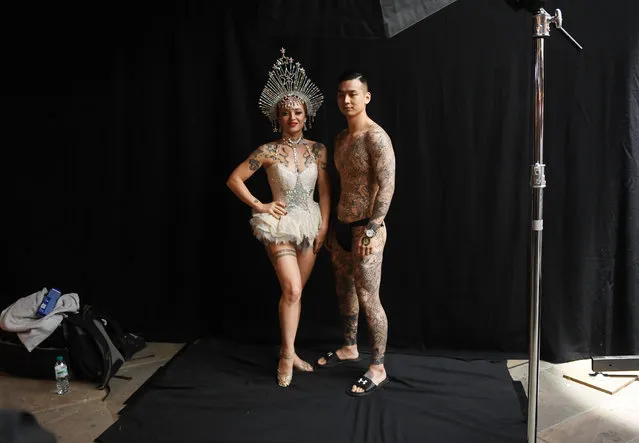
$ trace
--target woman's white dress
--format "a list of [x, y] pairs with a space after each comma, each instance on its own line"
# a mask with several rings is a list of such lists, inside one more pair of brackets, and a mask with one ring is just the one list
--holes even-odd
[[266, 171], [273, 197], [273, 201], [281, 201], [285, 203], [287, 214], [278, 219], [271, 214], [254, 212], [250, 222], [255, 237], [264, 243], [277, 243], [292, 242], [300, 249], [312, 246], [322, 221], [319, 204], [313, 198], [318, 176], [318, 168], [315, 156], [306, 148], [313, 161], [308, 163], [304, 170], [300, 171], [297, 152], [293, 147], [296, 171], [292, 170], [285, 165], [276, 160]]

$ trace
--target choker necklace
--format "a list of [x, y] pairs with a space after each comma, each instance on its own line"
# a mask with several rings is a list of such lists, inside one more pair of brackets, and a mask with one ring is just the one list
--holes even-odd
[[302, 135], [298, 140], [294, 140], [290, 138], [287, 139], [286, 142], [288, 145], [292, 147], [294, 145], [292, 144], [298, 145], [302, 143], [304, 139]]

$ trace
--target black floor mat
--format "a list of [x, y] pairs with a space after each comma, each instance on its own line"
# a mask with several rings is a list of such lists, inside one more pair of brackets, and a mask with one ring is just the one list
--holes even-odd
[[[384, 389], [364, 398], [353, 398], [344, 393], [348, 384], [366, 370], [368, 354], [358, 363], [307, 373], [295, 372], [291, 387], [281, 388], [276, 385], [277, 354], [275, 347], [233, 344], [215, 339], [202, 339], [190, 345], [150, 379], [127, 403], [119, 419], [95, 441], [102, 443], [203, 442], [243, 443], [247, 442], [398, 443], [402, 442], [465, 443], [524, 443], [526, 439], [526, 424], [514, 386], [505, 361], [474, 360], [392, 353], [386, 353], [386, 365], [391, 381]], [[300, 355], [313, 363], [322, 352], [298, 349]]]

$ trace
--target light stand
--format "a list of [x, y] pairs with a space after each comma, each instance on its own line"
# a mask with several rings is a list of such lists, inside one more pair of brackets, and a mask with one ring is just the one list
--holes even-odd
[[544, 39], [550, 35], [550, 24], [554, 25], [578, 50], [583, 49], [562, 27], [562, 16], [561, 11], [557, 9], [554, 16], [550, 16], [539, 4], [544, 2], [534, 2], [537, 8], [534, 13], [534, 27], [533, 31], [534, 47], [534, 106], [533, 163], [531, 167], [532, 209], [531, 263], [530, 350], [529, 366], [528, 409], [528, 443], [537, 443], [537, 414], [540, 341], [539, 325], [540, 321], [541, 269], [542, 253], [543, 209], [543, 190], [546, 186], [545, 167], [543, 160], [544, 99]]

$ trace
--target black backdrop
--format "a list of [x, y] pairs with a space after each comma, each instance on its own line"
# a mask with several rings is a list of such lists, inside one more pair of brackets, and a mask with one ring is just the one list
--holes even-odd
[[[390, 227], [381, 294], [390, 320], [389, 344], [399, 347], [527, 353], [528, 344], [531, 128], [532, 16], [496, 0], [460, 0], [389, 39], [358, 38], [355, 31], [374, 14], [368, 7], [356, 23], [342, 20], [339, 26], [317, 27], [318, 11], [300, 16], [294, 27], [266, 25], [258, 19], [278, 16], [252, 0], [217, 6], [213, 2], [71, 3], [7, 10], [3, 30], [5, 133], [3, 169], [6, 182], [3, 214], [6, 257], [0, 292], [2, 306], [46, 286], [80, 294], [82, 302], [99, 304], [113, 313], [127, 329], [140, 332], [149, 340], [183, 341], [208, 333], [231, 339], [264, 342], [277, 342], [277, 282], [261, 245], [249, 234], [249, 210], [223, 185], [231, 170], [260, 144], [275, 137], [256, 104], [269, 68], [284, 45], [289, 55], [300, 60], [327, 98], [308, 137], [325, 142], [331, 152], [333, 135], [345, 125], [335, 103], [335, 77], [347, 67], [367, 72], [373, 96], [368, 113], [391, 134], [397, 157], [396, 194], [387, 220]], [[637, 155], [639, 148], [639, 7], [636, 0], [617, 0], [613, 6], [592, 0], [547, 1], [546, 9], [562, 8], [566, 27], [585, 48], [580, 54], [555, 30], [546, 42], [545, 218], [542, 293], [542, 358], [560, 362], [590, 355], [639, 354], [638, 239]], [[304, 295], [300, 343], [339, 341], [340, 333], [329, 258], [323, 250]], [[262, 170], [247, 185], [263, 200], [269, 197]]]

